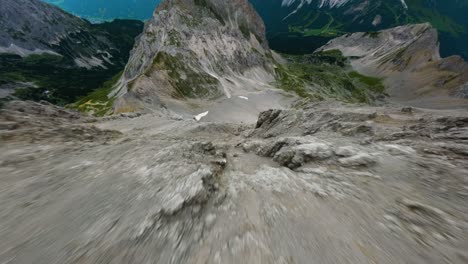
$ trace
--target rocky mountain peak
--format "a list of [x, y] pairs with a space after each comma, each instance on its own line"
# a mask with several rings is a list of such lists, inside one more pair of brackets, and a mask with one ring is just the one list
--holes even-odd
[[220, 0], [165, 0], [157, 8], [152, 19], [146, 23], [144, 32], [140, 37], [132, 53], [123, 76], [112, 96], [117, 96], [115, 107], [117, 112], [146, 108], [159, 108], [171, 100], [206, 99], [215, 99], [223, 96], [230, 97], [241, 89], [252, 89], [273, 79], [272, 72], [271, 54], [265, 35], [265, 27], [262, 20], [247, 0], [224, 1]]
[[205, 14], [207, 10], [224, 24], [227, 23], [232, 27], [238, 27], [244, 30], [248, 30], [256, 35], [256, 36], [266, 48], [267, 44], [265, 34], [265, 26], [263, 20], [257, 13], [251, 4], [246, 0], [235, 0], [231, 1], [215, 0], [168, 0], [161, 3], [156, 10], [156, 12], [167, 11], [175, 7], [186, 7], [185, 12], [187, 12], [193, 16], [197, 16], [201, 14]]

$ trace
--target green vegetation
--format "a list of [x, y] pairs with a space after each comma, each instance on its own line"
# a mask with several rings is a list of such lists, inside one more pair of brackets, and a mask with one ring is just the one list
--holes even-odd
[[174, 29], [173, 28], [170, 32], [169, 30], [169, 45], [171, 45], [179, 47], [181, 45], [181, 41], [179, 32]]
[[[426, 4], [427, 1], [419, 0], [408, 0], [408, 6], [411, 11], [411, 15], [407, 18], [406, 23], [428, 22], [430, 23], [441, 32], [449, 33], [452, 37], [457, 38], [462, 34], [467, 34], [466, 27], [459, 23], [455, 19], [459, 16], [455, 15], [451, 16], [446, 14], [443, 10], [439, 10], [439, 8], [435, 8]], [[456, 14], [457, 10], [450, 10], [452, 12]], [[466, 16], [466, 13], [460, 17]], [[462, 8], [466, 10], [466, 6]], [[447, 3], [449, 5], [453, 3]], [[454, 5], [458, 5], [455, 2]]]
[[0, 54], [0, 85], [9, 83], [12, 86], [25, 87], [18, 82], [28, 83], [32, 83], [31, 87], [17, 89], [13, 95], [18, 98], [25, 100], [45, 100], [58, 105], [65, 105], [75, 101], [101, 85], [115, 74], [116, 69], [109, 69], [107, 70], [99, 68], [93, 70], [89, 70], [82, 68], [70, 67], [74, 62], [60, 56], [48, 54], [37, 55], [33, 55], [23, 58], [19, 56], [10, 54]]
[[344, 26], [335, 19], [331, 14], [327, 12], [322, 13], [318, 11], [315, 16], [311, 20], [305, 19], [310, 17], [311, 13], [309, 13], [304, 20], [299, 23], [294, 23], [289, 26], [289, 32], [298, 33], [304, 36], [337, 37], [336, 36], [346, 33], [340, 29]]
[[363, 84], [373, 91], [379, 93], [384, 93], [385, 89], [382, 78], [379, 78], [367, 76], [361, 74], [355, 71], [351, 71], [348, 75], [350, 78], [354, 79]]
[[[63, 39], [54, 50], [64, 55], [44, 54], [39, 54], [23, 57], [12, 54], [0, 54], [0, 85], [7, 84], [16, 90], [13, 96], [6, 99], [16, 98], [27, 100], [45, 100], [55, 104], [63, 106], [72, 103], [93, 91], [98, 87], [102, 87], [105, 82], [110, 79], [124, 68], [134, 43], [134, 39], [142, 30], [144, 22], [132, 20], [113, 20], [115, 21], [98, 24], [89, 24], [89, 32], [70, 33], [70, 39]], [[102, 51], [110, 54], [112, 63], [105, 63], [105, 67], [95, 67], [91, 69], [81, 68], [76, 65], [74, 59], [82, 50], [86, 53], [94, 40], [93, 36], [105, 36], [112, 44], [110, 50]], [[73, 50], [78, 46], [74, 45], [77, 40], [81, 41], [80, 50]], [[30, 27], [25, 25], [24, 31]]]
[[193, 69], [181, 55], [172, 56], [164, 52], [159, 52], [156, 57], [153, 63], [153, 67], [146, 73], [147, 76], [151, 74], [150, 72], [154, 70], [161, 71], [165, 71], [169, 77], [169, 82], [176, 91], [171, 95], [176, 98], [215, 98], [221, 95], [218, 89], [219, 81], [213, 77], [204, 72], [198, 72]]
[[370, 32], [366, 32], [364, 35], [364, 37], [377, 38], [378, 38], [378, 37], [380, 34], [380, 32], [372, 31], [368, 31]]
[[[104, 23], [92, 24], [92, 28], [98, 36], [100, 32], [106, 31], [109, 34], [107, 36], [116, 48], [121, 51], [122, 63], [125, 64], [128, 59], [128, 52], [132, 49], [135, 42], [135, 38], [143, 31], [144, 24], [142, 21], [136, 20], [116, 19], [112, 21]], [[112, 74], [114, 75], [121, 70], [118, 70]]]
[[402, 25], [428, 22], [438, 30], [441, 44], [441, 55], [444, 57], [452, 55], [462, 55], [466, 60], [468, 56], [468, 22], [467, 18], [468, 10], [468, 4], [467, 0], [459, 1], [427, 0], [405, 0], [408, 8], [404, 7], [400, 1], [377, 0], [367, 1], [366, 5], [361, 5], [363, 1], [348, 1], [348, 3], [330, 8], [326, 6], [319, 8], [317, 4], [305, 5], [299, 8], [298, 0], [287, 9], [280, 5], [261, 0], [250, 0], [263, 18], [268, 29], [267, 35], [271, 48], [281, 52], [293, 54], [308, 54], [327, 43], [331, 39], [344, 34], [356, 32], [368, 32], [367, 37], [377, 37], [377, 31]]
[[332, 98], [343, 101], [357, 103], [372, 103], [378, 95], [384, 94], [384, 87], [382, 79], [366, 76], [350, 70], [349, 63], [342, 63], [346, 60], [339, 51], [333, 50], [302, 56], [286, 56], [289, 62], [284, 65], [277, 64], [276, 69], [277, 81], [276, 85], [283, 90], [294, 92], [300, 96], [306, 98], [313, 100], [321, 100], [325, 98]]
[[120, 72], [111, 79], [104, 83], [102, 87], [97, 89], [88, 95], [82, 98], [75, 103], [67, 106], [76, 109], [82, 112], [88, 113], [95, 116], [103, 116], [107, 114], [111, 111], [115, 98], [108, 96], [117, 83], [121, 76], [122, 76], [123, 72]]

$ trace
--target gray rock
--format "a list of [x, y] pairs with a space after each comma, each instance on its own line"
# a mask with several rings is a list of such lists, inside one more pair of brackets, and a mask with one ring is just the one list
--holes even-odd
[[330, 158], [333, 154], [333, 153], [329, 145], [322, 143], [309, 143], [291, 147], [287, 147], [283, 148], [275, 154], [273, 160], [284, 166], [286, 166], [292, 169], [298, 168], [304, 164], [313, 160], [318, 160]]
[[413, 113], [413, 108], [411, 107], [405, 107], [401, 109], [401, 112], [410, 114]]
[[342, 157], [348, 157], [353, 156], [357, 154], [357, 150], [353, 147], [349, 146], [346, 146], [342, 147], [338, 147], [338, 148], [334, 150], [335, 155]]
[[115, 112], [164, 108], [170, 97], [178, 99], [195, 98], [206, 100], [214, 100], [224, 95], [229, 97], [240, 89], [253, 90], [258, 88], [253, 83], [274, 81], [273, 58], [266, 39], [264, 22], [247, 0], [226, 1], [222, 0], [167, 0], [160, 4], [147, 24], [144, 31], [138, 39], [118, 86], [111, 94], [117, 96], [114, 106]]
[[359, 153], [359, 154], [346, 158], [342, 158], [337, 161], [343, 166], [348, 167], [370, 166], [376, 163], [377, 163], [377, 159], [371, 155], [366, 153]]

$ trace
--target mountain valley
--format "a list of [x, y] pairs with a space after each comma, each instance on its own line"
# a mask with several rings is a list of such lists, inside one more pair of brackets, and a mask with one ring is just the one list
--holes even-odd
[[93, 24], [65, 12], [55, 7], [36, 0], [2, 0], [0, 12], [0, 29], [2, 33], [0, 37], [0, 98], [4, 99], [10, 96], [23, 99], [44, 100], [63, 105], [73, 102], [99, 87], [106, 81], [123, 70], [134, 43], [134, 38], [141, 33], [143, 26], [142, 22], [135, 20], [120, 20], [99, 24]]

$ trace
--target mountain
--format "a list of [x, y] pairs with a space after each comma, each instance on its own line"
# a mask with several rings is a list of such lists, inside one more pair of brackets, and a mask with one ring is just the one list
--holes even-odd
[[[111, 113], [153, 111], [198, 118], [208, 115], [207, 119], [228, 116], [234, 122], [247, 119], [255, 120], [259, 112], [288, 103], [298, 95], [306, 100], [321, 100], [328, 98], [351, 102], [363, 102], [372, 103], [383, 96], [383, 86], [380, 79], [367, 77], [353, 71], [345, 58], [340, 53], [328, 52], [300, 57], [289, 56], [283, 57], [271, 51], [266, 38], [264, 23], [248, 1], [240, 0], [227, 2], [220, 0], [167, 0], [158, 7], [152, 19], [148, 21], [131, 54], [129, 61], [121, 78], [115, 79], [104, 88], [86, 97], [74, 104], [77, 109], [92, 114], [102, 115]], [[236, 112], [229, 115], [230, 110]]]
[[[420, 105], [428, 100], [444, 99], [437, 104], [433, 102], [433, 107], [446, 108], [456, 101], [458, 106], [465, 107], [466, 99], [454, 99], [464, 94], [466, 80], [463, 59], [456, 57], [441, 59], [439, 52], [439, 41], [437, 31], [428, 24], [394, 28], [387, 31], [362, 33], [354, 35], [347, 34], [337, 39], [313, 54], [296, 56], [284, 54], [280, 56], [270, 50], [263, 21], [248, 2], [243, 0], [227, 3], [216, 0], [170, 0], [161, 4], [147, 23], [132, 52], [122, 77], [115, 79], [104, 88], [76, 103], [75, 107], [86, 112], [101, 115], [108, 113], [151, 111], [166, 111], [184, 115], [202, 112], [219, 103], [226, 109], [232, 109], [232, 98], [258, 98], [256, 105], [268, 106], [278, 98], [282, 98], [281, 91], [292, 93], [308, 100], [324, 100], [333, 99], [354, 103], [381, 104], [390, 96], [391, 100], [405, 100], [411, 105]], [[385, 64], [360, 66], [359, 62], [365, 61], [364, 56], [373, 54], [378, 51], [386, 62], [408, 64], [406, 68]], [[323, 2], [323, 6], [343, 7], [349, 2]], [[360, 54], [349, 54], [347, 50], [362, 46]], [[242, 114], [255, 116], [261, 109], [256, 109]], [[374, 67], [388, 71], [370, 71]], [[421, 59], [415, 60], [417, 54], [421, 54]], [[418, 97], [425, 99], [410, 102]], [[271, 98], [270, 104], [264, 103]], [[400, 2], [401, 8], [407, 8]], [[431, 77], [425, 79], [423, 74]]]
[[1, 0], [0, 7], [0, 83], [3, 98], [14, 92], [19, 98], [43, 99], [59, 103], [71, 102], [86, 94], [91, 90], [98, 87], [106, 80], [121, 71], [128, 60], [129, 52], [133, 46], [135, 37], [140, 33], [143, 27], [143, 23], [135, 20], [118, 20], [101, 24], [92, 24], [87, 21], [67, 13], [56, 7], [37, 0]]
[[159, 4], [160, 0], [115, 0], [111, 1], [105, 0], [43, 0], [44, 1], [56, 5], [65, 10], [71, 13], [95, 22], [110, 21], [117, 18], [124, 19], [134, 19], [145, 20], [150, 18], [156, 6]]
[[262, 20], [246, 0], [225, 1], [221, 0], [169, 0], [162, 3], [157, 9], [152, 19], [147, 22], [144, 32], [140, 37], [133, 50], [117, 89], [113, 94], [117, 97], [115, 108], [117, 112], [145, 108], [158, 108], [177, 100], [214, 100], [224, 96], [228, 98], [242, 91], [257, 89], [274, 80], [272, 56], [265, 35], [265, 27]]
[[[267, 25], [267, 36], [273, 49], [283, 52], [299, 54], [310, 53], [332, 38], [348, 33], [368, 31], [375, 31], [407, 24], [429, 22], [439, 30], [441, 43], [441, 56], [460, 55], [468, 59], [468, 49], [465, 44], [468, 40], [468, 17], [464, 14], [468, 13], [468, 0], [451, 1], [433, 0], [250, 0]], [[112, 2], [104, 0], [44, 0], [57, 5], [72, 13], [93, 21], [110, 20], [116, 18], [149, 19], [152, 15], [153, 8], [159, 4], [160, 0], [117, 0]]]
[[273, 49], [291, 53], [309, 53], [324, 44], [332, 38], [348, 33], [357, 32], [374, 31], [406, 24], [428, 22], [438, 29], [440, 35], [442, 56], [458, 54], [468, 58], [468, 49], [465, 44], [468, 40], [468, 1], [464, 0], [454, 1], [429, 0], [307, 0], [250, 0], [265, 21], [268, 30], [267, 35]]
[[[278, 54], [270, 50], [263, 21], [247, 0], [163, 0], [134, 45], [123, 73], [115, 75], [91, 93], [65, 108], [43, 101], [11, 100], [0, 106], [0, 263], [69, 264], [107, 264], [204, 263], [209, 264], [360, 263], [468, 263], [468, 99], [458, 98], [468, 91], [456, 87], [466, 80], [466, 63], [459, 57], [440, 58], [437, 31], [428, 24], [406, 25], [379, 31], [344, 34], [313, 53], [305, 55]], [[127, 22], [91, 25], [39, 1], [8, 2], [0, 0], [2, 17], [16, 6], [9, 19], [21, 24], [8, 24], [12, 32], [0, 31], [12, 52], [0, 65], [17, 84], [29, 85], [22, 78], [34, 76], [38, 86], [59, 79], [55, 92], [68, 91], [80, 82], [89, 82], [89, 72], [102, 79], [110, 65], [97, 49], [102, 46], [112, 55], [118, 42], [134, 43], [124, 26]], [[445, 110], [419, 108], [417, 99], [434, 99], [427, 107], [439, 108], [445, 103]], [[323, 6], [338, 8], [345, 6], [350, 2], [322, 1]], [[32, 20], [39, 34], [23, 29], [21, 23]], [[84, 67], [81, 57], [104, 61]], [[52, 40], [74, 46], [69, 51]], [[57, 15], [62, 15], [57, 23], [49, 22]], [[77, 26], [80, 34], [71, 35]]]
[[392, 100], [408, 105], [430, 108], [444, 108], [461, 107], [467, 103], [468, 65], [460, 56], [453, 56], [441, 58], [439, 48], [438, 31], [428, 23], [423, 24], [407, 25], [377, 32], [364, 32], [345, 35], [332, 40], [319, 50], [320, 52], [338, 50], [345, 56], [351, 59], [351, 63], [354, 69], [365, 74], [385, 78], [386, 92], [391, 96]]

